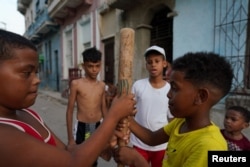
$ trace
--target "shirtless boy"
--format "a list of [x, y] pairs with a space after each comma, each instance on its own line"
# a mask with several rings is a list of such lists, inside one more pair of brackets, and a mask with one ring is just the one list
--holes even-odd
[[[83, 58], [83, 62], [82, 66], [85, 72], [85, 77], [78, 79], [72, 81], [70, 85], [70, 95], [69, 95], [67, 111], [66, 115], [67, 121], [68, 142], [68, 146], [70, 149], [73, 145], [81, 143], [89, 137], [91, 133], [93, 133], [96, 128], [100, 123], [100, 121], [104, 116], [107, 110], [105, 100], [105, 83], [96, 79], [100, 71], [101, 67], [101, 52], [94, 47], [84, 51], [82, 54]], [[75, 131], [76, 135], [74, 139], [73, 132], [73, 116], [74, 106], [76, 102], [77, 108], [77, 121]]]

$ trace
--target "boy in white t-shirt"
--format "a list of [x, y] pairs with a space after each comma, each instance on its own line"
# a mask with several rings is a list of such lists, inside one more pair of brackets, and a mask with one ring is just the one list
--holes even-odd
[[[170, 89], [170, 84], [163, 79], [163, 70], [170, 63], [166, 61], [166, 55], [164, 49], [158, 46], [150, 46], [145, 52], [146, 68], [149, 74], [149, 78], [140, 79], [135, 82], [132, 87], [132, 91], [135, 95], [137, 102], [136, 106], [137, 110], [137, 114], [135, 116], [135, 120], [141, 125], [153, 131], [157, 130], [162, 127], [168, 123], [169, 119], [173, 118], [169, 110], [166, 106], [168, 106], [168, 98], [166, 95]], [[144, 143], [139, 139], [132, 134], [130, 140], [136, 150], [150, 163], [152, 167], [161, 167], [167, 143], [162, 144], [157, 146], [150, 146]]]

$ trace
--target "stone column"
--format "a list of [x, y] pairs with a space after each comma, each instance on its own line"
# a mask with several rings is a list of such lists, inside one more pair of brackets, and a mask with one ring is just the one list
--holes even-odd
[[135, 36], [135, 47], [134, 66], [134, 72], [133, 77], [134, 75], [134, 81], [148, 76], [148, 72], [146, 70], [145, 66], [145, 62], [144, 53], [146, 49], [150, 46], [151, 32], [152, 26], [150, 25], [145, 24], [141, 24], [136, 27]]

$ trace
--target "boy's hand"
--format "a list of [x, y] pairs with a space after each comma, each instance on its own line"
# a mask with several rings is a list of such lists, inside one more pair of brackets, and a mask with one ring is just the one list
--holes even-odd
[[122, 94], [122, 95], [118, 97], [116, 96], [113, 101], [110, 109], [109, 112], [114, 112], [115, 114], [113, 115], [118, 116], [119, 120], [125, 117], [132, 115], [134, 115], [136, 110], [135, 111], [135, 106], [136, 102], [133, 94], [127, 94], [129, 95]]
[[76, 145], [75, 141], [72, 139], [68, 141], [68, 145], [66, 147], [67, 150], [71, 152], [72, 151], [75, 149]]
[[133, 165], [134, 162], [133, 157], [132, 155], [135, 150], [134, 149], [130, 147], [125, 146], [123, 147], [118, 147], [118, 148], [114, 150], [114, 155], [113, 153], [114, 159], [117, 163], [121, 163], [125, 165]]
[[149, 163], [145, 160], [145, 158], [140, 155], [136, 150], [132, 148], [127, 146], [122, 146], [124, 147], [119, 147], [116, 149], [115, 149], [113, 153], [114, 159], [117, 163], [120, 163], [124, 165], [131, 165], [137, 167], [150, 167]]
[[66, 148], [69, 152], [73, 152], [73, 150], [78, 146], [75, 144], [68, 144], [66, 147]]
[[[127, 117], [128, 119], [124, 119], [120, 120], [116, 127], [116, 130], [121, 131], [125, 128], [127, 129], [129, 127], [129, 118], [132, 116], [129, 116]], [[129, 134], [130, 132], [129, 128], [127, 133]]]
[[134, 165], [137, 158], [136, 159], [137, 155], [137, 151], [132, 148], [127, 146], [122, 146], [124, 147], [120, 147], [114, 150], [113, 157], [114, 155], [114, 160], [118, 163], [120, 163], [124, 165]]
[[112, 148], [116, 148], [118, 145], [118, 139], [124, 140], [126, 145], [129, 143], [130, 132], [129, 128], [128, 130], [125, 135], [122, 131], [118, 130], [115, 130], [114, 134], [113, 135], [110, 140], [110, 145]]

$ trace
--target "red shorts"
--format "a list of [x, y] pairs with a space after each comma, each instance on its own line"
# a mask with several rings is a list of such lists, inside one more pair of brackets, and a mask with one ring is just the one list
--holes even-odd
[[151, 167], [162, 167], [162, 161], [164, 157], [165, 153], [165, 150], [155, 151], [151, 151], [145, 150], [135, 146], [132, 146], [148, 161], [151, 165]]

